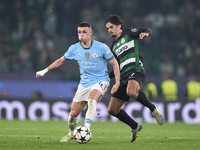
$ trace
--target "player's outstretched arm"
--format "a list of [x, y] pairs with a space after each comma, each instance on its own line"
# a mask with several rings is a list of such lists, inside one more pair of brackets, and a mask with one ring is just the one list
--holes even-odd
[[115, 84], [113, 86], [111, 90], [111, 94], [115, 93], [117, 90], [120, 84], [120, 72], [118, 63], [116, 59], [114, 58], [108, 62], [112, 65], [115, 77]]
[[149, 35], [149, 33], [146, 33], [142, 32], [142, 34], [141, 32], [139, 36], [141, 40], [142, 39], [145, 37], [148, 37]]
[[46, 68], [40, 71], [36, 72], [36, 78], [39, 78], [43, 76], [49, 71], [58, 67], [62, 65], [65, 61], [64, 57], [62, 55], [62, 57], [53, 62], [53, 63]]
[[152, 35], [152, 30], [150, 29], [141, 29], [143, 30], [139, 35], [140, 39], [143, 39], [144, 38]]

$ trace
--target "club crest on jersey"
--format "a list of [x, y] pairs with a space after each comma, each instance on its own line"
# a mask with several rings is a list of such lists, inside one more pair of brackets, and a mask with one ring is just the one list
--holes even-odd
[[95, 59], [98, 55], [95, 51], [92, 55]]
[[122, 45], [123, 44], [125, 43], [125, 39], [123, 37], [121, 40]]
[[90, 56], [91, 55], [87, 52], [86, 54], [85, 52], [85, 57], [88, 59]]

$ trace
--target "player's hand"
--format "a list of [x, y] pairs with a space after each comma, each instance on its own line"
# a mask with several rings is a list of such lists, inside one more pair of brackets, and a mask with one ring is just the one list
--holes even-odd
[[45, 75], [48, 71], [47, 67], [46, 69], [36, 72], [36, 78], [39, 78]]
[[146, 33], [142, 32], [142, 34], [141, 32], [139, 36], [141, 40], [142, 39], [145, 37], [148, 37], [149, 35], [149, 33]]
[[111, 94], [115, 93], [118, 89], [119, 88], [119, 84], [114, 84], [111, 90]]

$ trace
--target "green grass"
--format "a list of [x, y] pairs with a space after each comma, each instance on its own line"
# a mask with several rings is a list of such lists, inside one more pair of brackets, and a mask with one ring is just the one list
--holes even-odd
[[[121, 122], [93, 122], [91, 129], [92, 134], [92, 138], [89, 143], [85, 144], [79, 144], [74, 141], [70, 141], [69, 143], [60, 143], [59, 140], [68, 133], [67, 122], [61, 121], [32, 121], [28, 120], [24, 121], [14, 120], [10, 121], [2, 119], [4, 120], [0, 120], [0, 150], [12, 149], [19, 150], [34, 150], [38, 149], [45, 150], [105, 150], [127, 150], [131, 149], [140, 150], [200, 150], [200, 124], [187, 124], [180, 122], [175, 123], [171, 124], [165, 122], [162, 126], [156, 125], [158, 124], [143, 123], [144, 127], [138, 135], [139, 136], [135, 142], [129, 142], [130, 133], [130, 128]], [[78, 125], [82, 125], [84, 123], [80, 121]]]

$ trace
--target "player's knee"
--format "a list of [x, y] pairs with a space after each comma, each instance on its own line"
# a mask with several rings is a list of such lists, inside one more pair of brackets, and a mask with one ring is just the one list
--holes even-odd
[[79, 114], [77, 112], [73, 111], [70, 112], [71, 117], [77, 117]]
[[137, 99], [139, 93], [135, 90], [127, 90], [127, 95], [131, 97], [132, 98]]
[[117, 111], [113, 109], [109, 108], [107, 110], [110, 115], [115, 116], [117, 115]]

